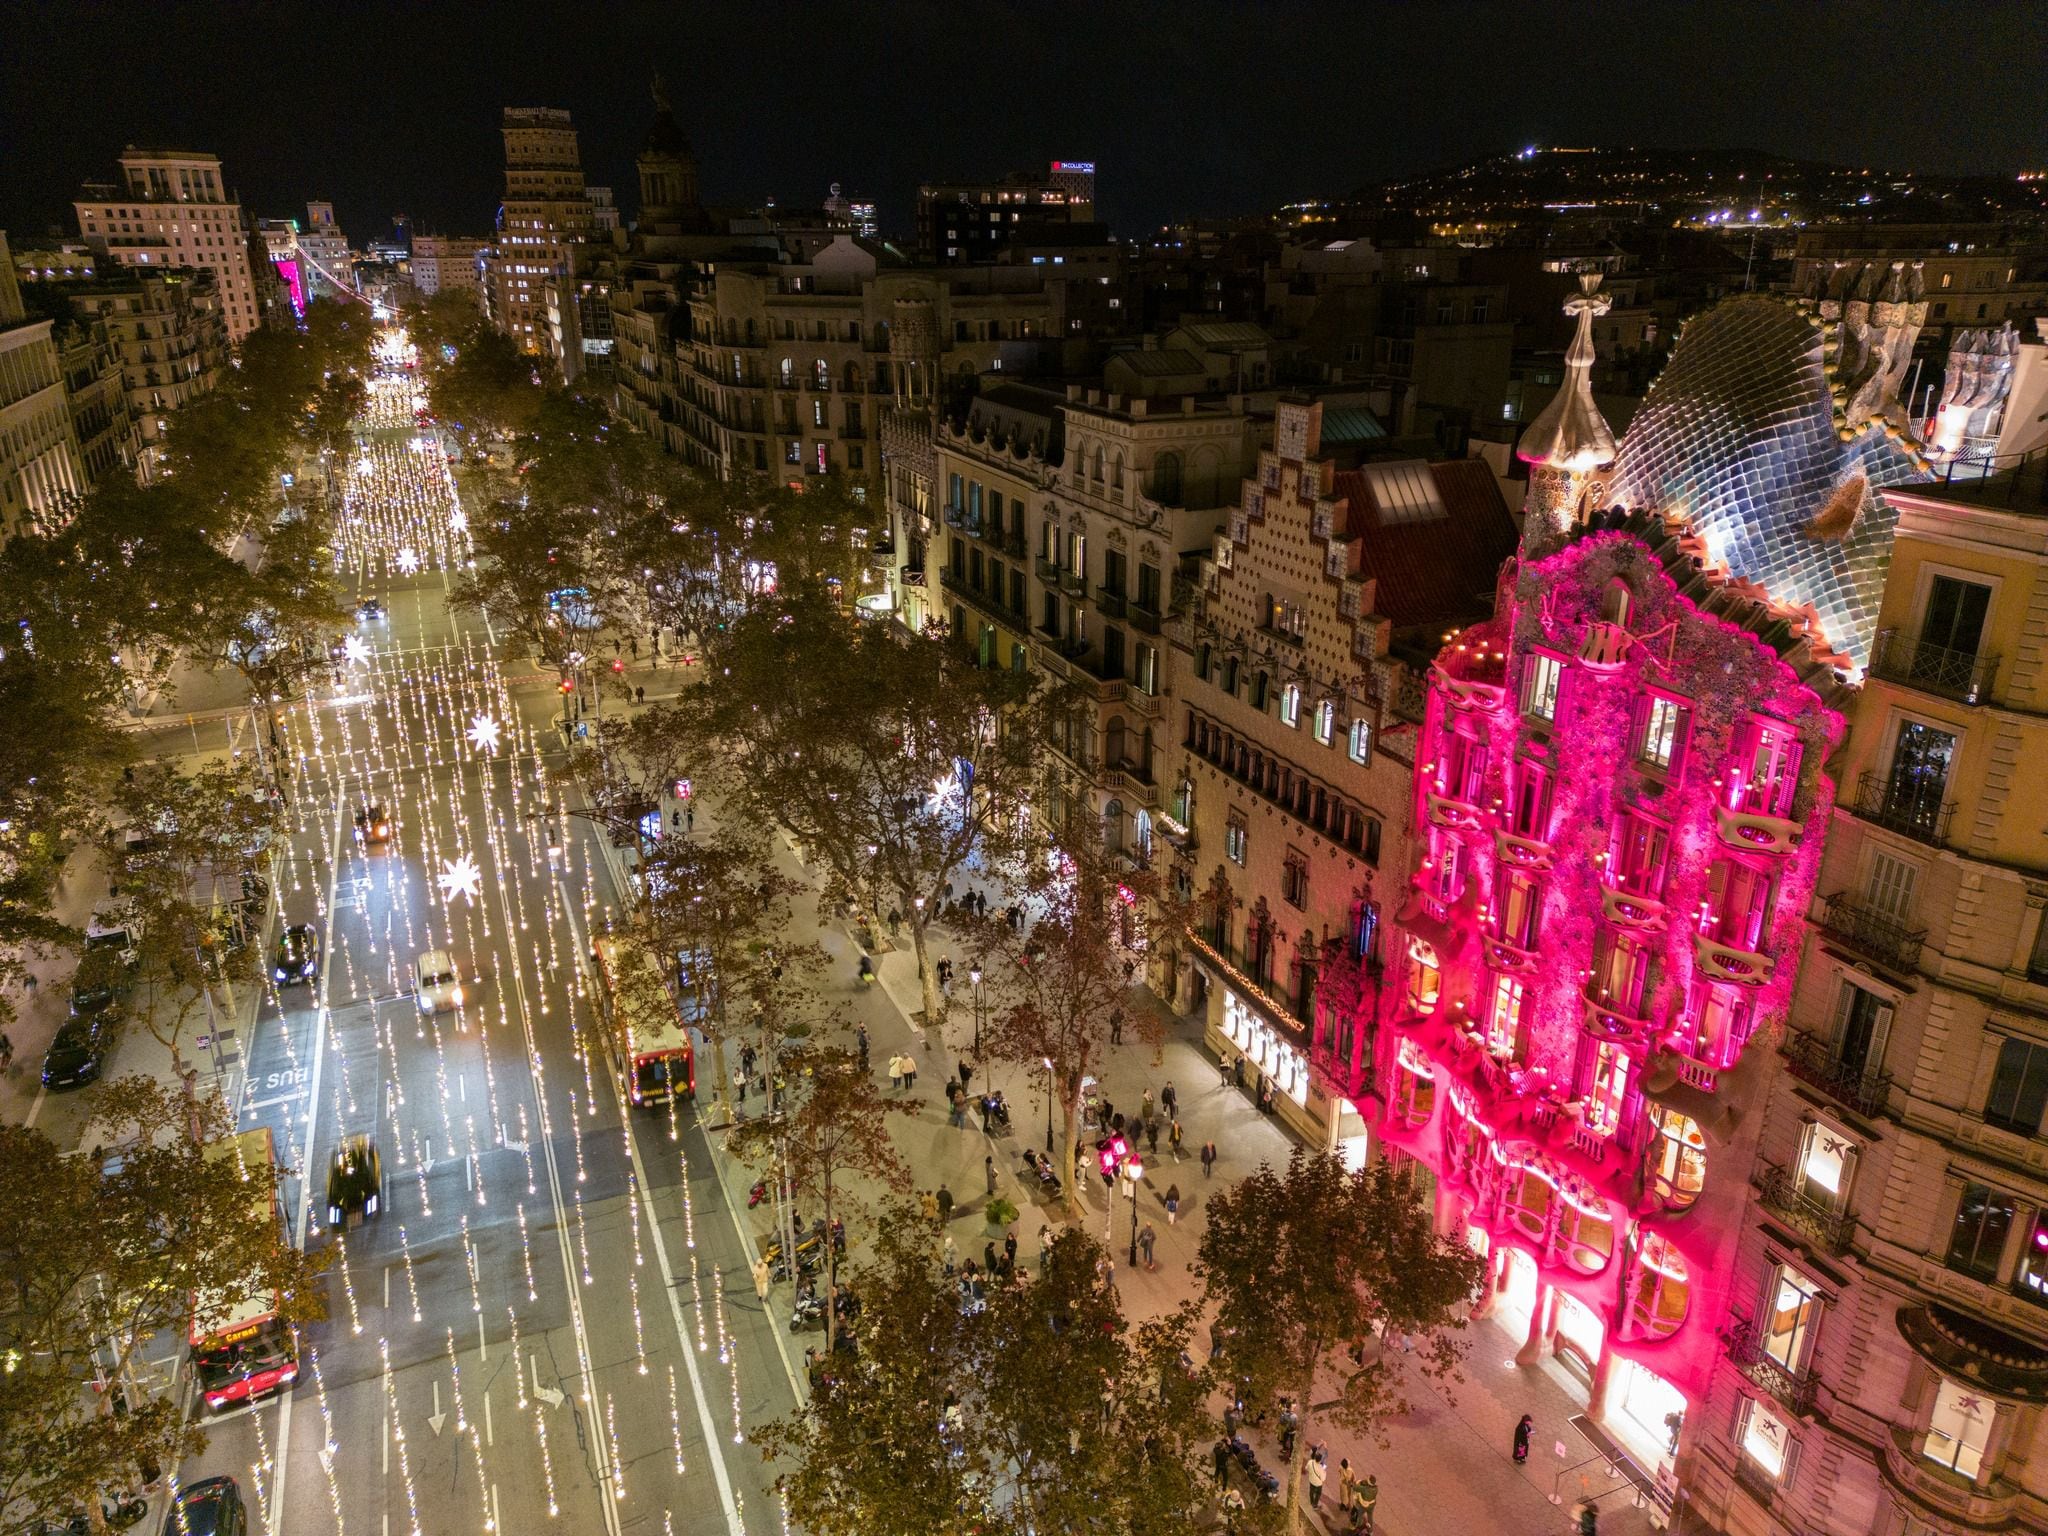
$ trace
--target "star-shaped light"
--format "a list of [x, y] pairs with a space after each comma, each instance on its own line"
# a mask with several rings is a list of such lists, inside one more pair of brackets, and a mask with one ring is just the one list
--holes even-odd
[[495, 750], [499, 742], [500, 726], [490, 715], [479, 713], [472, 721], [466, 733], [471, 744], [479, 750], [489, 752]]
[[449, 520], [451, 528], [458, 533], [466, 530], [467, 524], [466, 514], [458, 507], [450, 513]]
[[457, 895], [466, 896], [474, 905], [480, 892], [481, 872], [473, 858], [466, 854], [456, 861], [442, 860], [442, 870], [437, 877], [444, 903], [451, 903]]
[[366, 642], [359, 635], [351, 634], [344, 638], [344, 653], [347, 660], [352, 663], [364, 663], [370, 658], [370, 650]]
[[414, 573], [418, 570], [420, 562], [417, 553], [411, 548], [400, 549], [397, 559], [397, 567], [403, 573], [409, 575]]

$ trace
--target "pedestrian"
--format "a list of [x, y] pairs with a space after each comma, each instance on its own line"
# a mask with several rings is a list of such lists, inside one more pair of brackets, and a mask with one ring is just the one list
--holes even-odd
[[1376, 1473], [1368, 1473], [1363, 1482], [1358, 1485], [1354, 1498], [1353, 1530], [1370, 1536], [1373, 1527], [1377, 1494]]
[[1160, 1103], [1167, 1116], [1171, 1117], [1177, 1114], [1177, 1095], [1171, 1080], [1164, 1084], [1160, 1096]]
[[39, 978], [32, 972], [26, 972], [24, 976], [24, 987], [28, 997], [32, 1003], [36, 999], [39, 993]]
[[1140, 1233], [1138, 1243], [1148, 1270], [1156, 1269], [1153, 1255], [1156, 1241], [1156, 1231], [1150, 1222], [1146, 1222]]
[[941, 1250], [942, 1262], [945, 1274], [949, 1276], [953, 1275], [956, 1269], [958, 1260], [957, 1246], [950, 1232], [944, 1234]]
[[1181, 1160], [1183, 1132], [1181, 1124], [1177, 1117], [1171, 1120], [1169, 1128], [1169, 1144], [1177, 1163]]
[[987, 1197], [992, 1200], [995, 1196], [997, 1187], [996, 1172], [993, 1156], [988, 1154], [984, 1159], [985, 1167], [986, 1189]]
[[693, 835], [694, 829], [694, 805], [690, 805], [685, 812], [686, 833]]
[[1339, 1485], [1338, 1504], [1341, 1509], [1348, 1511], [1354, 1502], [1357, 1485], [1357, 1479], [1347, 1458], [1340, 1458], [1339, 1467]]
[[636, 704], [644, 704], [645, 694], [645, 690], [644, 686], [635, 686], [635, 698]]
[[636, 660], [638, 656], [638, 645], [637, 636], [633, 636], [628, 639], [629, 654]]
[[963, 1058], [957, 1067], [960, 1086], [963, 1090], [968, 1087], [974, 1069], [970, 1061]]
[[1238, 1056], [1235, 1060], [1233, 1068], [1233, 1075], [1236, 1087], [1243, 1089], [1246, 1084], [1246, 1059], [1242, 1056]]
[[1111, 1019], [1110, 1039], [1111, 1045], [1120, 1045], [1122, 1040], [1123, 1022], [1120, 1012]]
[[683, 816], [681, 808], [671, 810], [671, 830], [681, 830], [682, 826]]
[[901, 1058], [904, 1071], [904, 1084], [906, 1088], [914, 1089], [917, 1075], [917, 1066], [915, 1058], [906, 1053]]
[[955, 1198], [947, 1185], [942, 1183], [936, 1194], [936, 1201], [939, 1223], [943, 1225], [949, 1223], [955, 1202]]
[[1181, 1197], [1176, 1183], [1169, 1185], [1164, 1201], [1168, 1216], [1170, 1225], [1175, 1224]]
[[1207, 1141], [1202, 1147], [1200, 1157], [1204, 1171], [1205, 1180], [1213, 1175], [1213, 1168], [1218, 1156], [1217, 1148], [1213, 1141]]
[[1153, 1114], [1154, 1098], [1152, 1091], [1149, 1086], [1142, 1092], [1139, 1116], [1140, 1122], [1150, 1120]]
[[1013, 1223], [1006, 1228], [1004, 1239], [1004, 1250], [1006, 1261], [1013, 1266], [1018, 1245], [1015, 1226]]
[[902, 1086], [900, 1059], [900, 1054], [892, 1054], [888, 1062], [888, 1071], [892, 1090], [900, 1090]]
[[769, 1293], [770, 1281], [770, 1268], [764, 1257], [757, 1257], [751, 1266], [753, 1282], [759, 1298], [765, 1302]]
[[1327, 1477], [1327, 1468], [1325, 1454], [1319, 1445], [1310, 1453], [1305, 1466], [1305, 1472], [1311, 1509], [1319, 1508]]
[[1053, 1241], [1053, 1237], [1049, 1224], [1042, 1224], [1038, 1242], [1040, 1267], [1042, 1273], [1048, 1263]]
[[1219, 1057], [1219, 1071], [1220, 1081], [1219, 1086], [1226, 1088], [1230, 1086], [1232, 1078], [1231, 1064], [1227, 1056]]
[[898, 935], [901, 922], [901, 916], [900, 909], [892, 907], [887, 916], [887, 920], [890, 936], [893, 940]]
[[919, 1196], [920, 1209], [925, 1218], [938, 1227], [939, 1223], [939, 1207], [935, 1194], [930, 1191], [922, 1191]]
[[1513, 1434], [1513, 1459], [1517, 1465], [1525, 1464], [1528, 1457], [1533, 1430], [1533, 1417], [1525, 1412], [1518, 1421]]
[[1227, 1487], [1229, 1470], [1232, 1458], [1231, 1450], [1227, 1440], [1219, 1437], [1212, 1450], [1212, 1459], [1215, 1481], [1219, 1488]]
[[1145, 1120], [1145, 1132], [1149, 1153], [1156, 1157], [1159, 1138], [1159, 1121], [1155, 1118]]
[[870, 1057], [870, 1042], [868, 1032], [864, 1024], [856, 1024], [858, 1054], [863, 1071], [868, 1070]]
[[5, 1033], [0, 1033], [0, 1072], [10, 1071], [14, 1050], [11, 1040]]
[[743, 1105], [746, 1097], [747, 1078], [743, 1069], [737, 1070], [733, 1073], [736, 1101], [739, 1105]]

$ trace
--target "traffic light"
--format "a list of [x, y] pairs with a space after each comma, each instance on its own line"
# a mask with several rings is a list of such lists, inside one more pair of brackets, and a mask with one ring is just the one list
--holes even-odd
[[622, 673], [624, 669], [623, 660], [615, 657], [610, 669], [616, 674]]
[[1106, 1185], [1113, 1185], [1115, 1176], [1116, 1156], [1110, 1147], [1105, 1146], [1099, 1150], [1099, 1161], [1101, 1175]]
[[560, 694], [567, 695], [575, 691], [575, 684], [573, 678], [564, 675], [558, 685]]

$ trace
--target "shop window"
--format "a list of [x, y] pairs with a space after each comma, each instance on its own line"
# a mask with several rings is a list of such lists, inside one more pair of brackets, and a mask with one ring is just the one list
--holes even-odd
[[1974, 1481], [1979, 1476], [1986, 1447], [1989, 1443], [1995, 1412], [1993, 1403], [1978, 1388], [1943, 1377], [1940, 1382], [1922, 1449], [1924, 1458]]
[[1520, 705], [1521, 713], [1530, 719], [1551, 722], [1556, 718], [1563, 663], [1558, 657], [1539, 651], [1531, 651], [1527, 657], [1522, 683]]
[[1996, 1280], [2007, 1239], [2016, 1220], [2014, 1198], [1986, 1184], [1968, 1183], [1962, 1191], [1945, 1261], [1949, 1269], [1988, 1282]]
[[1625, 812], [1618, 826], [1611, 858], [1612, 879], [1618, 889], [1647, 900], [1661, 900], [1669, 836], [1667, 827], [1636, 812]]
[[1808, 1362], [1823, 1306], [1817, 1284], [1790, 1265], [1779, 1263], [1766, 1285], [1760, 1329], [1760, 1346], [1763, 1353], [1795, 1377], [1803, 1373]]
[[1641, 764], [1656, 771], [1669, 773], [1682, 750], [1688, 711], [1677, 701], [1660, 696], [1652, 696], [1645, 710], [1637, 744], [1636, 756]]
[[1544, 1240], [1549, 1230], [1556, 1191], [1548, 1173], [1532, 1162], [1510, 1167], [1507, 1200], [1508, 1215], [1513, 1225], [1527, 1236], [1540, 1242]]
[[1857, 1149], [1850, 1140], [1824, 1123], [1814, 1122], [1809, 1124], [1804, 1134], [1796, 1174], [1796, 1190], [1802, 1199], [1825, 1211], [1839, 1211], [1846, 1205]]
[[1706, 1158], [1703, 1135], [1697, 1123], [1685, 1113], [1660, 1104], [1650, 1106], [1649, 1117], [1655, 1136], [1651, 1148], [1650, 1188], [1666, 1210], [1679, 1211], [1689, 1208], [1703, 1192]]
[[1329, 700], [1321, 700], [1316, 706], [1313, 719], [1313, 737], [1319, 744], [1327, 746], [1331, 744], [1334, 738], [1335, 704]]
[[1988, 1123], [2030, 1137], [2040, 1130], [2044, 1108], [2048, 1108], [2048, 1046], [2013, 1035], [2002, 1042], [1984, 1109], [1984, 1118]]
[[1636, 1271], [1630, 1294], [1632, 1320], [1643, 1336], [1665, 1339], [1681, 1327], [1689, 1310], [1689, 1273], [1686, 1263], [1673, 1244], [1657, 1231], [1640, 1231]]
[[1597, 1134], [1611, 1136], [1618, 1130], [1629, 1081], [1631, 1062], [1627, 1051], [1612, 1041], [1602, 1041], [1596, 1051], [1591, 1082], [1586, 1093], [1583, 1111], [1584, 1123]]
[[1744, 1460], [1771, 1481], [1781, 1486], [1789, 1483], [1796, 1457], [1796, 1445], [1785, 1422], [1765, 1402], [1745, 1397], [1740, 1406], [1738, 1441]]
[[1509, 812], [1510, 835], [1538, 842], [1547, 842], [1549, 833], [1550, 778], [1548, 772], [1540, 765], [1524, 760], [1515, 765]]
[[1513, 975], [1503, 974], [1495, 977], [1489, 997], [1486, 1019], [1487, 1048], [1496, 1056], [1507, 1058], [1518, 1056], [1520, 1048], [1520, 1023], [1525, 997], [1525, 983]]
[[1421, 1014], [1433, 1014], [1440, 999], [1442, 977], [1436, 951], [1423, 941], [1411, 939], [1409, 949], [1408, 1002], [1412, 1011]]
[[1418, 1128], [1426, 1123], [1433, 1111], [1436, 1088], [1434, 1069], [1425, 1053], [1410, 1040], [1404, 1037], [1397, 1058], [1397, 1070], [1395, 1074], [1393, 1111], [1399, 1122], [1411, 1128]]
[[1598, 1274], [1606, 1269], [1614, 1254], [1616, 1242], [1616, 1226], [1612, 1207], [1603, 1199], [1561, 1191], [1556, 1253], [1565, 1266], [1580, 1274]]

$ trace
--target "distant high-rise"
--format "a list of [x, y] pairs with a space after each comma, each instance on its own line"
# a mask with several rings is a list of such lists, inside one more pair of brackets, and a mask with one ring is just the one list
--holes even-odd
[[308, 202], [306, 225], [299, 231], [296, 242], [298, 251], [309, 267], [309, 293], [315, 297], [333, 297], [342, 287], [354, 287], [353, 258], [347, 240], [336, 221], [333, 205], [327, 202]]
[[[1055, 160], [1047, 173], [1016, 172], [996, 182], [931, 184], [919, 186], [916, 218], [917, 255], [925, 263], [970, 263], [990, 260], [1028, 229], [1041, 230], [1045, 224], [1085, 224], [1094, 222], [1094, 163]], [[1041, 232], [1034, 243], [1045, 243]]]
[[549, 108], [506, 108], [502, 119], [506, 153], [506, 189], [502, 205], [497, 253], [491, 264], [491, 310], [497, 325], [525, 349], [538, 352], [548, 349], [547, 280], [569, 271], [569, 250], [590, 238], [594, 227], [592, 205], [585, 185], [576, 131], [566, 110]]
[[129, 147], [119, 159], [123, 183], [88, 183], [74, 205], [82, 234], [94, 248], [121, 264], [158, 270], [190, 266], [213, 272], [229, 337], [238, 342], [260, 319], [239, 199], [224, 188], [219, 157], [209, 153]]

